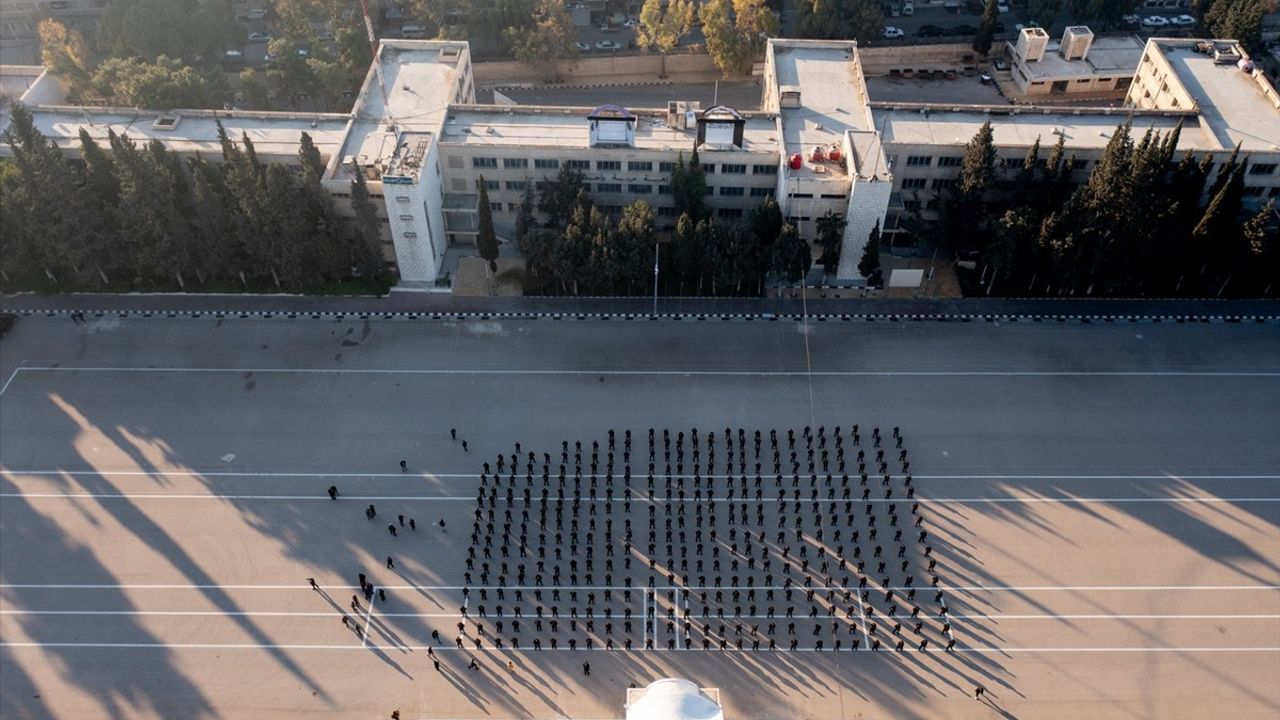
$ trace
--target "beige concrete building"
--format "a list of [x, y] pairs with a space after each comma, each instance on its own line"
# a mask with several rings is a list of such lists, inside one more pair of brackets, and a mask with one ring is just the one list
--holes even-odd
[[1053, 41], [1043, 28], [1023, 28], [1015, 42], [1006, 43], [1006, 54], [1010, 61], [1012, 77], [1021, 92], [1031, 98], [1036, 98], [1117, 92], [1123, 94], [1127, 89], [1142, 55], [1144, 42], [1136, 36], [1096, 37], [1087, 26], [1066, 27], [1061, 38]]
[[[1120, 123], [1131, 121], [1137, 134], [1181, 128], [1179, 149], [1225, 158], [1238, 143], [1251, 162], [1245, 200], [1255, 205], [1280, 195], [1280, 108], [1275, 91], [1232, 41], [1149, 40], [1135, 59], [1125, 108], [948, 104], [870, 101], [856, 42], [773, 39], [767, 47], [760, 110], [698, 107], [696, 103], [671, 103], [668, 108], [477, 106], [469, 48], [465, 42], [384, 40], [351, 112], [339, 114], [188, 111], [163, 112], [65, 106], [52, 78], [15, 71], [5, 85], [19, 89], [40, 130], [74, 155], [82, 128], [102, 142], [110, 129], [142, 141], [158, 139], [181, 154], [218, 158], [217, 121], [234, 137], [249, 136], [263, 159], [295, 162], [299, 134], [308, 131], [327, 160], [326, 186], [347, 210], [352, 172], [361, 171], [381, 208], [386, 257], [404, 282], [433, 284], [450, 276], [459, 256], [475, 254], [480, 181], [485, 183], [504, 255], [516, 253], [511, 241], [515, 212], [526, 187], [536, 188], [566, 166], [581, 172], [596, 203], [611, 213], [638, 199], [653, 205], [662, 230], [675, 226], [669, 179], [674, 162], [696, 151], [707, 172], [708, 204], [720, 219], [733, 221], [771, 194], [807, 240], [815, 236], [817, 219], [829, 211], [847, 219], [838, 280], [858, 282], [857, 261], [873, 224], [898, 237], [912, 218], [930, 219], [958, 174], [966, 143], [989, 120], [1000, 160], [1010, 178], [1037, 139], [1046, 150], [1062, 137], [1082, 181]], [[1038, 68], [1093, 61], [1090, 82], [1100, 88], [1111, 68], [1126, 64], [1130, 49], [1108, 47], [1083, 30], [1072, 33], [1065, 56], [1042, 33], [1023, 33], [1016, 52]]]

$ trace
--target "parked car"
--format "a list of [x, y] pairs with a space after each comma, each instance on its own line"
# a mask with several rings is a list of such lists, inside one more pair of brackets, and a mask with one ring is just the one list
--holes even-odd
[[892, 26], [885, 26], [882, 31], [882, 36], [887, 39], [898, 39], [902, 38], [906, 35], [902, 29]]
[[591, 50], [591, 46], [588, 44], [580, 41], [575, 43], [576, 49], [582, 52], [586, 52]]
[[923, 25], [917, 30], [917, 35], [920, 37], [939, 37], [946, 34], [946, 30], [940, 26], [929, 24]]
[[969, 36], [976, 35], [978, 31], [977, 27], [970, 25], [964, 24], [950, 28], [947, 32], [948, 35], [957, 36]]
[[1166, 17], [1154, 15], [1143, 19], [1141, 24], [1145, 28], [1158, 28], [1167, 27], [1170, 23]]
[[597, 42], [595, 46], [597, 50], [611, 50], [615, 51], [620, 49], [621, 45], [616, 42], [608, 40], [602, 40], [604, 41]]
[[251, 42], [268, 42], [273, 39], [269, 33], [261, 31], [250, 32], [247, 39]]
[[1193, 16], [1186, 14], [1183, 14], [1168, 18], [1169, 24], [1180, 27], [1187, 27], [1196, 25], [1196, 20]]
[[622, 25], [629, 28], [637, 26], [639, 24], [639, 20], [634, 17], [629, 17]]
[[1140, 16], [1133, 14], [1127, 14], [1122, 17], [1121, 24], [1127, 27], [1136, 27], [1140, 24], [1141, 20]]
[[1010, 7], [1007, 2], [1004, 2], [1004, 0], [1000, 0], [997, 4], [997, 9], [999, 14], [1005, 14], [1010, 12]]

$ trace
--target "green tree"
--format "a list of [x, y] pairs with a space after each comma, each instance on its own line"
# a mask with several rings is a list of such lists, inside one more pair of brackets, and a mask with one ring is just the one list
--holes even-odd
[[1239, 244], [1237, 240], [1242, 230], [1238, 220], [1242, 206], [1246, 163], [1240, 163], [1235, 165], [1227, 179], [1212, 197], [1199, 222], [1192, 232], [1192, 239], [1204, 252], [1204, 263], [1208, 271], [1206, 280], [1210, 287], [1223, 283], [1230, 277]]
[[880, 269], [880, 256], [881, 234], [878, 220], [869, 235], [858, 265], [858, 271], [865, 279], [870, 277]]
[[351, 195], [352, 206], [355, 216], [353, 224], [353, 241], [351, 251], [351, 263], [357, 276], [369, 279], [375, 279], [381, 274], [384, 264], [379, 220], [376, 206], [373, 202], [368, 191], [363, 170], [358, 164], [353, 164], [352, 170]]
[[786, 281], [792, 283], [799, 281], [806, 276], [812, 264], [812, 255], [811, 250], [807, 242], [800, 238], [795, 227], [789, 223], [783, 225], [778, 241], [775, 246], [775, 251], [771, 265], [773, 272]]
[[78, 101], [91, 80], [91, 62], [87, 45], [81, 33], [77, 30], [69, 30], [61, 23], [52, 19], [45, 19], [38, 22], [37, 31], [40, 42], [42, 63], [49, 71], [68, 85], [70, 98]]
[[980, 230], [985, 200], [995, 176], [996, 153], [994, 148], [991, 124], [987, 120], [967, 145], [959, 176], [955, 185], [945, 199], [943, 210], [946, 244], [959, 250], [981, 236]]
[[655, 215], [652, 207], [642, 200], [638, 200], [624, 207], [609, 243], [610, 262], [610, 273], [627, 294], [632, 295], [644, 293], [652, 276], [652, 265], [656, 240]]
[[1268, 10], [1266, 0], [1214, 0], [1203, 17], [1204, 24], [1212, 37], [1236, 39], [1248, 47], [1255, 47], [1260, 41], [1262, 21]]
[[703, 32], [706, 38], [708, 51], [716, 65], [726, 76], [748, 74], [754, 61], [761, 55], [768, 37], [776, 36], [778, 32], [778, 17], [760, 0], [710, 0], [702, 7]]
[[499, 254], [499, 243], [494, 229], [491, 208], [487, 189], [483, 175], [479, 177], [478, 225], [477, 246], [480, 257], [486, 261], [490, 272], [496, 272], [496, 260]]
[[214, 72], [204, 73], [183, 64], [180, 60], [161, 55], [152, 63], [136, 58], [109, 58], [97, 67], [86, 92], [117, 106], [158, 109], [193, 108], [220, 108], [231, 95], [223, 74]]
[[972, 44], [973, 50], [980, 55], [986, 56], [992, 47], [998, 15], [997, 0], [986, 0], [983, 11], [981, 24]]
[[853, 38], [860, 43], [869, 43], [879, 39], [883, 26], [883, 11], [881, 3], [877, 0], [845, 0], [845, 11], [846, 23], [849, 28]]
[[536, 206], [533, 191], [533, 183], [526, 179], [525, 187], [515, 222], [514, 237], [517, 247], [521, 247], [527, 234], [534, 226], [533, 212]]
[[240, 86], [250, 109], [259, 110], [265, 110], [270, 108], [271, 104], [265, 76], [253, 68], [245, 68], [239, 74]]
[[236, 22], [231, 4], [226, 2], [190, 0], [110, 0], [98, 20], [95, 42], [100, 52], [118, 58], [139, 58], [145, 62], [164, 56], [181, 59], [195, 64], [201, 58], [220, 58], [223, 48], [237, 46], [245, 41], [243, 27]]
[[272, 40], [269, 44], [269, 51], [275, 59], [265, 73], [267, 79], [279, 97], [287, 98], [291, 107], [295, 110], [299, 108], [298, 102], [301, 97], [315, 94], [318, 89], [318, 80], [307, 58], [298, 53], [305, 48], [294, 37], [284, 36]]
[[818, 261], [828, 275], [833, 273], [838, 267], [843, 239], [843, 233], [848, 221], [842, 216], [829, 211], [816, 220], [817, 240], [822, 252]]
[[236, 243], [237, 237], [231, 199], [226, 190], [220, 169], [215, 165], [197, 157], [190, 164], [193, 188], [193, 202], [195, 213], [191, 220], [193, 251], [198, 260], [194, 271], [201, 284], [211, 280], [229, 278], [244, 266], [240, 247]]
[[701, 167], [695, 150], [692, 156], [690, 165], [686, 165], [683, 158], [683, 153], [679, 153], [671, 175], [671, 188], [673, 205], [677, 216], [688, 214], [695, 222], [706, 217], [709, 212], [705, 205], [706, 187], [705, 173]]
[[559, 75], [559, 59], [574, 59], [577, 55], [577, 31], [572, 22], [564, 3], [559, 0], [540, 0], [533, 17], [535, 21], [530, 29], [511, 28], [504, 32], [504, 36], [509, 44], [516, 59], [542, 72], [547, 79], [557, 79]]
[[572, 219], [574, 208], [579, 202], [579, 198], [586, 188], [581, 173], [570, 168], [567, 163], [561, 163], [556, 179], [545, 181], [539, 192], [538, 210], [546, 217], [546, 227], [563, 228]]
[[848, 27], [845, 17], [834, 0], [799, 0], [797, 7], [798, 18], [795, 26], [800, 37], [818, 39], [833, 39], [847, 37]]
[[1061, 9], [1063, 0], [1029, 0], [1027, 7], [1027, 18], [1032, 21], [1037, 22], [1046, 27], [1050, 25]]
[[696, 4], [691, 0], [669, 0], [665, 5], [659, 0], [645, 0], [639, 16], [639, 23], [636, 27], [636, 41], [639, 46], [656, 49], [665, 53], [677, 47], [680, 41], [692, 29], [697, 17]]

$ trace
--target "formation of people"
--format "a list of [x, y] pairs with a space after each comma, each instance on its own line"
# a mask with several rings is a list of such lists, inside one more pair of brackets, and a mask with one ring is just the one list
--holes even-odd
[[603, 442], [562, 441], [555, 457], [514, 444], [513, 452], [484, 463], [479, 480], [453, 643], [459, 648], [563, 649], [852, 650], [955, 648], [955, 641], [928, 531], [916, 495], [901, 429], [864, 431], [856, 424], [851, 427], [714, 431], [649, 429], [634, 457], [632, 432], [609, 430]]

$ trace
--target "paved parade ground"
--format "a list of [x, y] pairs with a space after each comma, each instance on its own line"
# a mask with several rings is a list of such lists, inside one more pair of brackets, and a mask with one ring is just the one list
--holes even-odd
[[134, 318], [21, 317], [0, 348], [0, 718], [387, 718], [395, 708], [408, 718], [621, 718], [627, 687], [674, 675], [720, 690], [729, 720], [933, 717], [1278, 717], [1280, 702], [1280, 337], [1275, 324], [743, 322]]

